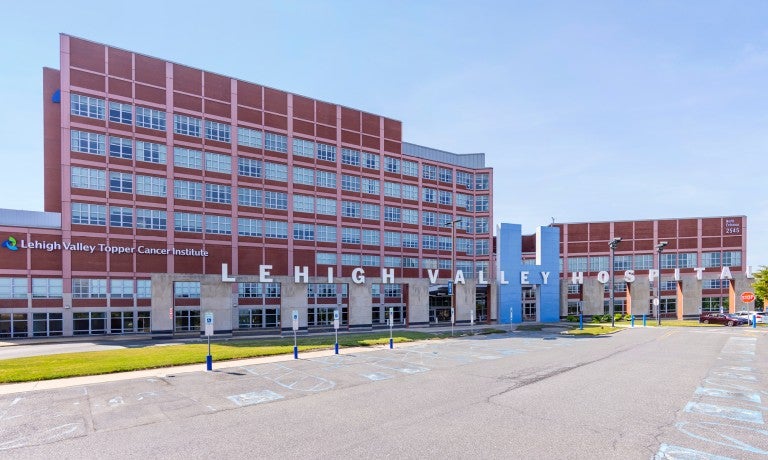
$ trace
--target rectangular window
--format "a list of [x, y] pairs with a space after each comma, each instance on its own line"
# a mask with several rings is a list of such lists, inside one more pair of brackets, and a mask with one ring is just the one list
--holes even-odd
[[74, 115], [103, 120], [105, 119], [105, 101], [101, 99], [75, 94], [71, 94], [71, 114]]
[[456, 171], [456, 181], [457, 185], [464, 186], [466, 189], [471, 190], [473, 189], [473, 175], [470, 173], [460, 171]]
[[322, 187], [336, 189], [336, 174], [332, 172], [318, 170], [316, 173], [316, 184], [318, 187]]
[[399, 183], [389, 182], [385, 182], [384, 192], [385, 196], [389, 197], [400, 198], [401, 196], [401, 186]]
[[163, 197], [167, 197], [167, 181], [165, 177], [148, 176], [138, 175], [136, 177], [136, 193], [140, 195]]
[[316, 264], [321, 265], [336, 265], [337, 257], [335, 253], [327, 253], [317, 252], [316, 255]]
[[166, 222], [166, 212], [161, 210], [136, 208], [136, 228], [141, 229], [162, 230], [166, 230], [167, 227]]
[[247, 158], [239, 157], [238, 160], [238, 175], [246, 177], [259, 178], [262, 176], [262, 165], [261, 161]]
[[0, 299], [27, 299], [28, 287], [27, 278], [0, 278]]
[[317, 214], [328, 215], [336, 215], [336, 200], [332, 199], [320, 198], [318, 197], [316, 200], [316, 210]]
[[439, 198], [438, 202], [442, 205], [452, 205], [452, 194], [450, 191], [446, 191], [440, 190], [438, 194]]
[[375, 204], [363, 203], [362, 206], [362, 218], [371, 220], [380, 221], [380, 206]]
[[385, 206], [384, 211], [384, 220], [387, 222], [401, 222], [401, 208], [396, 207]]
[[222, 142], [229, 143], [231, 142], [231, 129], [230, 125], [223, 123], [207, 120], [205, 122], [205, 135], [206, 139]]
[[334, 226], [316, 225], [316, 240], [320, 242], [326, 242], [337, 243], [337, 228]]
[[360, 192], [360, 178], [356, 176], [342, 175], [342, 179], [341, 184], [342, 190], [356, 192]]
[[293, 212], [295, 213], [299, 212], [308, 213], [314, 213], [314, 197], [310, 196], [300, 195], [293, 195]]
[[180, 167], [192, 169], [202, 170], [202, 152], [200, 151], [184, 148], [174, 147], [174, 164], [176, 167]]
[[61, 298], [63, 290], [63, 279], [47, 278], [32, 278], [32, 290], [33, 298]]
[[376, 246], [380, 246], [380, 234], [379, 230], [362, 229], [362, 244], [367, 245]]
[[678, 256], [678, 268], [693, 268], [697, 266], [697, 253], [679, 253]]
[[632, 269], [632, 256], [627, 255], [625, 256], [614, 256], [614, 271], [621, 271], [628, 270]]
[[268, 238], [274, 238], [287, 239], [288, 235], [287, 226], [287, 222], [264, 220], [264, 236]]
[[133, 208], [125, 207], [120, 207], [110, 206], [110, 227], [133, 228]]
[[475, 197], [475, 212], [489, 212], [489, 195], [481, 195]]
[[418, 248], [418, 235], [413, 233], [402, 233], [402, 247], [415, 249]]
[[427, 249], [432, 250], [437, 249], [437, 237], [434, 235], [422, 235], [422, 248], [426, 250]]
[[488, 240], [476, 240], [475, 243], [475, 255], [489, 255], [489, 244]]
[[589, 271], [592, 272], [608, 271], [609, 267], [609, 256], [593, 256], [589, 258]]
[[115, 102], [109, 102], [109, 121], [119, 123], [131, 125], [133, 121], [132, 118], [133, 109], [132, 105]]
[[294, 223], [293, 228], [293, 237], [295, 240], [312, 241], [314, 240], [314, 225], [310, 224]]
[[418, 210], [412, 209], [402, 208], [402, 223], [416, 225], [418, 225]]
[[314, 171], [308, 168], [294, 167], [293, 170], [293, 180], [294, 184], [314, 185]]
[[262, 205], [262, 191], [260, 190], [242, 187], [238, 187], [238, 206], [256, 207], [260, 208]]
[[74, 188], [81, 188], [93, 190], [106, 190], [106, 179], [104, 170], [76, 167], [71, 167], [71, 186]]
[[377, 197], [380, 193], [380, 186], [378, 180], [366, 178], [362, 178], [361, 184], [362, 188], [362, 192], [366, 194], [377, 195]]
[[423, 179], [432, 180], [436, 180], [437, 178], [437, 168], [436, 166], [424, 164], [423, 166], [422, 164], [422, 175]]
[[106, 224], [106, 205], [101, 205], [82, 203], [72, 203], [72, 224], [92, 225], [105, 226]]
[[703, 252], [702, 255], [702, 264], [704, 268], [721, 267], [721, 252]]
[[314, 158], [314, 142], [302, 139], [294, 138], [293, 141], [293, 155], [296, 156], [311, 158]]
[[127, 193], [132, 193], [133, 189], [133, 175], [129, 173], [110, 172], [110, 192]]
[[346, 201], [342, 201], [342, 205], [341, 209], [342, 215], [344, 217], [360, 218], [360, 203], [356, 202]]
[[402, 160], [402, 173], [407, 176], [418, 177], [418, 163], [412, 161], [406, 160]]
[[77, 278], [72, 278], [72, 299], [107, 299], [107, 280], [103, 279]]
[[136, 280], [136, 288], [137, 298], [151, 298], [151, 280]]
[[344, 227], [342, 230], [342, 243], [353, 244], [360, 244], [361, 240], [361, 234], [360, 229], [356, 228], [352, 228]]
[[661, 269], [668, 268], [677, 268], [677, 254], [673, 253], [666, 253], [668, 254], [661, 253]]
[[378, 154], [363, 152], [363, 167], [367, 169], [379, 170], [380, 166], [380, 162]]
[[742, 255], [741, 251], [724, 251], [722, 254], [722, 260], [723, 266], [732, 267], [737, 267], [742, 265]]
[[133, 298], [133, 279], [111, 279], [110, 282], [110, 298]]
[[444, 237], [440, 236], [438, 240], [438, 249], [442, 250], [443, 251], [451, 251], [452, 249], [452, 238], [450, 237]]
[[418, 201], [419, 194], [418, 193], [418, 187], [413, 185], [403, 184], [402, 187], [402, 198], [406, 200]]
[[371, 266], [376, 267], [380, 266], [380, 256], [372, 255], [362, 255], [362, 266]]
[[358, 254], [342, 254], [342, 265], [346, 266], [350, 266], [357, 267], [361, 266], [361, 256]]
[[449, 169], [440, 167], [438, 171], [439, 173], [439, 181], [445, 183], [452, 183], [453, 181], [453, 171]]
[[222, 173], [227, 174], [231, 174], [232, 170], [232, 160], [229, 155], [219, 154], [209, 152], [205, 152], [205, 170], [208, 171]]
[[202, 201], [202, 184], [198, 182], [187, 181], [186, 180], [174, 180], [174, 198], [195, 201]]
[[166, 131], [166, 113], [158, 110], [141, 107], [136, 107], [136, 126], [146, 128], [163, 131]]
[[317, 159], [332, 162], [336, 162], [336, 148], [337, 147], [325, 144], [319, 143], [317, 145]]
[[92, 279], [72, 278], [72, 298], [107, 298], [107, 279]]
[[287, 193], [282, 192], [268, 191], [264, 191], [264, 206], [266, 209], [287, 210]]
[[349, 149], [343, 148], [342, 151], [342, 158], [341, 160], [342, 164], [354, 166], [360, 166], [360, 152], [356, 150]]
[[201, 136], [201, 121], [200, 119], [182, 115], [174, 114], [174, 133], [184, 135], [200, 138]]
[[653, 254], [643, 254], [641, 255], [634, 255], [634, 270], [646, 270], [653, 269]]
[[436, 203], [437, 201], [437, 191], [434, 189], [427, 188], [423, 188], [422, 191], [422, 201], [430, 203]]
[[203, 229], [202, 224], [202, 214], [175, 212], [174, 215], [174, 230], [177, 231], [183, 232], [202, 233]]
[[400, 160], [396, 158], [388, 157], [385, 156], [385, 171], [392, 173], [400, 173]]
[[[569, 257], [567, 260], [568, 271], [573, 272], [583, 272], [587, 271], [587, 257]], [[606, 260], [606, 265], [608, 264]]]
[[475, 174], [475, 190], [489, 190], [489, 174], [486, 173], [482, 174]]
[[217, 184], [207, 183], [205, 185], [205, 201], [214, 203], [231, 204], [231, 186]]
[[231, 217], [226, 216], [214, 215], [209, 214], [205, 216], [205, 234], [214, 234], [231, 235]]
[[71, 151], [76, 152], [100, 155], [105, 155], [105, 136], [106, 135], [81, 131], [71, 130], [70, 134], [71, 140]]
[[401, 247], [400, 236], [402, 235], [398, 232], [394, 232], [384, 231], [384, 245], [387, 247]]
[[287, 137], [283, 135], [267, 132], [265, 133], [264, 148], [267, 150], [273, 151], [281, 153], [287, 153]]
[[136, 157], [137, 161], [141, 161], [160, 164], [166, 164], [166, 147], [165, 145], [141, 141], [136, 141]]
[[174, 298], [200, 298], [200, 282], [182, 282], [178, 281], [173, 283], [174, 285]]
[[127, 159], [133, 159], [133, 144], [131, 139], [110, 136], [109, 139], [110, 144], [109, 148], [111, 157]]
[[256, 148], [261, 148], [263, 139], [262, 132], [258, 130], [241, 127], [237, 127], [238, 135], [238, 145], [241, 145]]
[[287, 165], [268, 162], [265, 162], [265, 179], [270, 180], [277, 181], [283, 183], [287, 183]]
[[244, 218], [238, 218], [238, 234], [241, 236], [245, 236], [258, 237], [262, 235], [262, 224], [261, 220]]
[[436, 226], [437, 218], [437, 217], [436, 213], [427, 211], [422, 212], [422, 225], [427, 226]]
[[399, 257], [389, 256], [385, 256], [384, 261], [384, 266], [387, 267], [400, 267], [401, 265], [401, 258]]

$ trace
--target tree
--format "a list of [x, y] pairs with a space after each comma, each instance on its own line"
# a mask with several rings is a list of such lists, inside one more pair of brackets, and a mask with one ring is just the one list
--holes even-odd
[[754, 278], [753, 287], [757, 298], [764, 304], [768, 297], [768, 267], [762, 266], [760, 270], [754, 274]]

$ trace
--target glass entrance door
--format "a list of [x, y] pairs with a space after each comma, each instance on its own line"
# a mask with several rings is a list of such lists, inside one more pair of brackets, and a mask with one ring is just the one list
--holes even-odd
[[535, 286], [524, 286], [522, 290], [523, 321], [537, 321], [537, 292]]

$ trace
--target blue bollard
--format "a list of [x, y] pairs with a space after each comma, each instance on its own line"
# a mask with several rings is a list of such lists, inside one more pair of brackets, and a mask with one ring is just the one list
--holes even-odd
[[634, 315], [631, 315], [631, 325], [632, 329], [634, 327], [635, 317]]
[[212, 371], [212, 357], [211, 355], [207, 355], [206, 360], [206, 370], [208, 371]]
[[752, 318], [752, 327], [755, 328], [756, 328], [756, 315], [753, 315]]
[[393, 349], [393, 338], [390, 338], [389, 343], [389, 348], [392, 349]]
[[643, 315], [643, 327], [646, 327], [646, 315]]
[[579, 329], [582, 330], [583, 330], [583, 314], [580, 314], [579, 317]]
[[335, 354], [339, 354], [339, 346], [337, 341], [335, 344]]
[[298, 347], [296, 346], [294, 346], [294, 359], [298, 359]]

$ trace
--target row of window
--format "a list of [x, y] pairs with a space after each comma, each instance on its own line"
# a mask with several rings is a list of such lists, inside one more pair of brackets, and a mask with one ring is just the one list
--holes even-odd
[[[700, 267], [709, 268], [725, 266], [741, 266], [741, 251], [725, 251], [721, 252], [704, 252], [701, 259], [702, 265], [698, 265], [697, 253], [661, 253], [661, 269], [682, 268], [693, 268]], [[610, 264], [610, 256], [572, 257], [567, 258], [568, 272], [591, 272], [608, 271]], [[654, 254], [641, 254], [637, 255], [614, 256], [614, 270], [621, 271], [633, 269], [638, 270], [654, 269]]]
[[[239, 298], [281, 298], [281, 283], [238, 282], [237, 285]], [[343, 298], [348, 297], [348, 285], [344, 283], [307, 283], [307, 298], [335, 298], [339, 296]], [[200, 282], [185, 282], [174, 282], [174, 298], [201, 298]], [[380, 296], [383, 292], [384, 297], [402, 297], [402, 284], [380, 284], [372, 283], [371, 288], [373, 296]]]
[[[109, 176], [109, 190], [113, 192], [133, 193], [135, 181], [135, 192], [140, 195], [167, 197], [167, 179], [163, 177], [142, 175], [116, 171], [110, 171]], [[79, 167], [71, 167], [71, 184], [73, 188], [79, 188], [104, 191], [107, 187], [107, 170]], [[262, 193], [265, 198], [265, 208], [271, 197], [282, 196], [280, 201], [285, 206], [269, 207], [273, 209], [287, 209], [287, 193], [265, 191], [244, 187], [238, 187], [238, 203], [243, 206], [261, 207]], [[195, 181], [177, 179], [173, 181], [175, 198], [197, 201], [203, 201], [203, 183]], [[205, 182], [205, 201], [228, 204], [232, 203], [232, 186]], [[472, 197], [468, 195], [456, 194], [462, 197], [462, 207], [469, 211], [488, 212], [489, 196]], [[311, 196], [295, 195], [294, 200], [299, 206], [299, 212], [314, 212], [314, 209], [307, 209], [309, 203], [315, 198]], [[278, 179], [284, 171], [284, 165], [266, 163], [268, 178]], [[352, 205], [343, 207], [345, 217], [360, 217], [360, 203], [348, 202]], [[452, 193], [443, 191], [439, 191], [441, 197], [440, 204], [450, 205], [452, 201]], [[396, 196], [386, 191], [390, 185], [397, 190], [397, 197], [400, 197], [401, 184], [385, 182], [385, 196]], [[324, 183], [335, 189], [335, 173], [329, 173], [333, 177], [325, 177], [317, 184]], [[434, 198], [433, 189], [423, 189], [424, 201], [429, 202]], [[399, 211], [393, 211], [393, 215], [387, 214], [389, 221], [399, 222]], [[406, 223], [417, 223], [417, 210], [413, 209], [410, 221], [402, 220]], [[403, 191], [408, 190], [417, 195], [417, 187], [402, 185]], [[378, 181], [362, 178], [363, 182], [370, 181], [375, 187], [375, 194], [378, 195]], [[359, 184], [361, 178], [348, 176], [351, 182]], [[342, 189], [348, 189], [346, 180], [342, 184]], [[317, 171], [319, 180], [323, 171]], [[308, 170], [312, 175], [316, 172]], [[380, 216], [374, 218], [379, 220]]]
[[[231, 143], [232, 127], [228, 124], [177, 114], [173, 115], [173, 131], [177, 134], [229, 143]], [[236, 127], [238, 145], [264, 149], [281, 153], [288, 153], [288, 136], [242, 127]], [[334, 163], [339, 159], [336, 146], [295, 138], [292, 143], [292, 152], [294, 156], [311, 158]], [[105, 100], [87, 96], [71, 94], [71, 114], [91, 118], [103, 120], [107, 118]], [[379, 155], [345, 148], [341, 152], [340, 159], [342, 164], [377, 170], [381, 167]], [[162, 131], [166, 130], [166, 112], [138, 106], [134, 109], [136, 113], [135, 126]], [[386, 156], [382, 168], [387, 172], [418, 177], [418, 162]], [[489, 174], [475, 174], [456, 171], [456, 184], [464, 186], [468, 189], [489, 190]], [[110, 101], [108, 118], [111, 122], [133, 124], [133, 106]], [[454, 183], [454, 174], [452, 169], [424, 164], [422, 168], [422, 178], [430, 180], [438, 180], [444, 183]]]
[[[725, 279], [706, 279], [702, 281], [702, 289], [727, 289], [729, 285], [729, 280]], [[661, 291], [675, 291], [677, 288], [677, 281], [673, 280], [661, 280]], [[567, 286], [567, 294], [580, 294], [583, 285], [569, 283]], [[614, 292], [627, 292], [627, 282], [618, 280], [614, 282]], [[655, 283], [651, 282], [649, 286], [651, 295], [656, 291]], [[604, 284], [604, 292], [610, 292], [610, 282]]]
[[[168, 230], [167, 211], [158, 209], [137, 208], [73, 202], [71, 223], [82, 225], [107, 226], [107, 217], [110, 227]], [[177, 231], [231, 235], [232, 231], [232, 216], [179, 212], [174, 212], [173, 227]], [[288, 238], [288, 222], [245, 218], [237, 218], [237, 233], [242, 236], [266, 236], [276, 238]], [[240, 188], [238, 192], [238, 201], [241, 206], [280, 210], [287, 210], [287, 194], [283, 192], [264, 191]], [[294, 213], [304, 212], [325, 215], [336, 215], [336, 200], [294, 195]], [[300, 240], [336, 242], [336, 227], [297, 223], [293, 223], [293, 237]], [[343, 201], [341, 216], [372, 220], [377, 222], [381, 221], [381, 210], [379, 205]], [[384, 210], [384, 221], [388, 222], [418, 225], [418, 211], [386, 206]], [[456, 228], [480, 235], [489, 233], [489, 219], [462, 216]], [[231, 203], [231, 190], [227, 187], [206, 183], [205, 202]], [[342, 242], [351, 239], [374, 241], [366, 238], [365, 232], [375, 232], [378, 241], [379, 230], [348, 229], [342, 238]], [[183, 185], [175, 184], [177, 198], [202, 195], [202, 189], [187, 186], [186, 180]], [[437, 226], [439, 216], [434, 212], [422, 211], [422, 226]], [[437, 236], [424, 234], [422, 244], [425, 249], [436, 249], [444, 243], [438, 244]], [[418, 247], [418, 235], [403, 233], [403, 247]], [[439, 220], [443, 227], [450, 221], [450, 216], [441, 214]], [[384, 241], [401, 237], [399, 232], [385, 232], [393, 234]], [[121, 182], [123, 189], [130, 188], [130, 182]], [[486, 242], [484, 253], [488, 251], [487, 240], [478, 240]], [[325, 227], [334, 229], [332, 235]]]
[[[151, 280], [115, 279], [109, 280], [109, 290], [107, 290], [107, 279], [92, 279], [74, 278], [72, 282], [72, 298], [104, 298], [108, 296], [112, 298], [133, 298], [135, 293], [137, 298], [151, 298]], [[61, 298], [63, 291], [63, 280], [55, 278], [31, 278], [31, 293], [33, 298]], [[28, 297], [29, 291], [28, 278], [14, 278], [2, 277], [0, 281], [0, 298], [10, 299], [15, 298], [19, 299]]]

